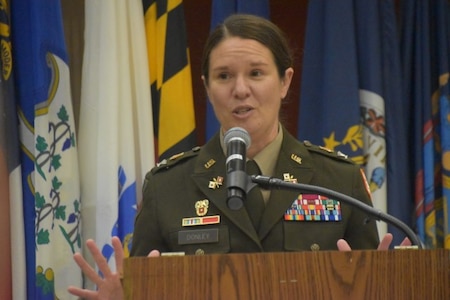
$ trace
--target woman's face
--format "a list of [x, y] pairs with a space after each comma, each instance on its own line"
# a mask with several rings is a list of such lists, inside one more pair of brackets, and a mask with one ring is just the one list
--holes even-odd
[[256, 141], [262, 148], [272, 141], [276, 136], [278, 130], [279, 114], [282, 99], [286, 96], [293, 74], [293, 68], [286, 69], [284, 78], [280, 78], [271, 51], [265, 46], [255, 40], [236, 37], [231, 37], [223, 40], [211, 51], [209, 62], [209, 75], [208, 86], [203, 78], [209, 99], [216, 115], [224, 131], [237, 126], [246, 129], [252, 137], [252, 146]]

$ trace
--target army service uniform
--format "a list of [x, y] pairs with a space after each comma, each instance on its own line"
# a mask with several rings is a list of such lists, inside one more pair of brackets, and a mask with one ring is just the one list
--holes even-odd
[[[275, 189], [271, 191], [268, 201], [257, 225], [253, 223], [249, 212], [254, 208], [247, 205], [238, 210], [232, 210], [227, 206], [226, 175], [226, 156], [221, 145], [219, 132], [202, 147], [198, 147], [174, 157], [154, 168], [147, 174], [143, 189], [144, 197], [142, 206], [136, 218], [131, 254], [133, 256], [146, 256], [151, 250], [156, 249], [162, 252], [183, 252], [187, 254], [203, 254], [241, 252], [337, 250], [336, 241], [343, 237], [353, 249], [374, 249], [378, 246], [379, 240], [375, 221], [362, 211], [343, 202], [339, 202], [331, 211], [333, 215], [330, 220], [315, 221], [308, 219], [314, 216], [296, 216], [298, 206], [299, 192], [294, 190]], [[306, 142], [299, 142], [281, 126], [283, 136], [278, 156], [274, 166], [273, 174], [263, 174], [300, 183], [319, 186], [344, 194], [370, 205], [371, 201], [367, 185], [359, 166], [343, 156]]]

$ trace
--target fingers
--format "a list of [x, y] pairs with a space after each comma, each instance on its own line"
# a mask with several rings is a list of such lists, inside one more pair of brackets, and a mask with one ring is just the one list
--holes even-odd
[[92, 291], [72, 286], [69, 286], [68, 289], [69, 293], [73, 295], [77, 296], [81, 299], [94, 299], [97, 297], [97, 293], [96, 291]]
[[68, 286], [69, 293], [84, 299], [96, 299], [100, 298], [109, 299], [113, 295], [118, 299], [123, 299], [123, 292], [120, 280], [120, 276], [123, 270], [123, 263], [124, 253], [120, 239], [117, 237], [113, 237], [111, 241], [114, 249], [117, 272], [112, 272], [105, 257], [92, 239], [86, 240], [86, 245], [92, 256], [99, 270], [103, 276], [100, 275], [84, 258], [80, 253], [75, 253], [73, 257], [75, 261], [87, 278], [89, 278], [97, 287], [97, 291], [92, 291], [72, 286]]
[[[387, 233], [383, 238], [379, 244], [377, 250], [389, 250], [389, 248], [393, 240], [393, 236], [391, 233]], [[343, 251], [350, 251], [352, 250], [348, 243], [343, 239], [338, 239], [337, 244], [338, 250]], [[400, 245], [401, 246], [409, 246], [413, 243], [407, 238], [405, 238]]]
[[387, 233], [383, 238], [379, 244], [377, 250], [388, 250], [390, 245], [391, 244], [393, 239], [393, 235], [389, 233]]
[[74, 253], [73, 257], [75, 261], [82, 271], [89, 279], [97, 285], [101, 283], [102, 279], [83, 257], [80, 253]]
[[109, 267], [108, 263], [106, 259], [101, 252], [95, 243], [94, 240], [90, 239], [86, 241], [86, 245], [91, 253], [97, 265], [99, 270], [103, 275], [104, 277], [108, 277], [111, 276], [111, 271]]
[[148, 257], [158, 257], [160, 256], [160, 252], [157, 250], [152, 250], [148, 255]]
[[337, 246], [339, 251], [350, 251], [352, 250], [350, 246], [347, 242], [347, 241], [343, 239], [339, 239], [337, 242]]
[[117, 237], [113, 237], [112, 239], [112, 243], [114, 250], [116, 266], [116, 270], [120, 275], [121, 277], [123, 274], [123, 266], [124, 252], [122, 244], [119, 238]]
[[409, 240], [410, 239], [406, 237], [401, 243], [400, 246], [411, 246], [412, 244], [413, 243]]

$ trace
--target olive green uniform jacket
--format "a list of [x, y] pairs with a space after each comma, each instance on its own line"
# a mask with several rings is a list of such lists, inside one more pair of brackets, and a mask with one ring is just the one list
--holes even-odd
[[[232, 210], [227, 207], [226, 174], [226, 158], [220, 145], [220, 135], [216, 134], [207, 144], [167, 160], [151, 170], [146, 176], [143, 191], [143, 202], [136, 218], [131, 252], [131, 256], [146, 256], [151, 250], [156, 249], [162, 252], [185, 252], [185, 254], [201, 254], [243, 252], [325, 250], [335, 250], [337, 240], [344, 237], [353, 249], [373, 249], [378, 246], [379, 240], [375, 221], [358, 209], [341, 202], [342, 221], [284, 221], [284, 215], [299, 194], [296, 190], [272, 190], [258, 228], [253, 225], [245, 207], [238, 210]], [[371, 205], [368, 188], [358, 166], [343, 156], [306, 142], [302, 143], [297, 140], [283, 128], [283, 140], [273, 177], [282, 178], [286, 172], [300, 183], [320, 186], [342, 193]], [[203, 222], [207, 225], [194, 225]]]

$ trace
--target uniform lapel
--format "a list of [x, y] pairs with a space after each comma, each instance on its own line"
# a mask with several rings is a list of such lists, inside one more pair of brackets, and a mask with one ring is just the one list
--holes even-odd
[[[275, 168], [274, 178], [284, 179], [284, 174], [288, 173], [291, 178], [295, 179], [300, 183], [308, 183], [312, 180], [313, 172], [312, 161], [308, 151], [304, 145], [298, 141], [285, 130], [284, 131], [283, 144], [280, 151], [277, 164]], [[279, 189], [273, 189], [260, 223], [259, 232], [259, 236], [261, 240], [269, 233], [272, 227], [280, 221], [280, 218], [283, 218], [285, 212], [292, 204], [299, 194], [299, 191]]]
[[[239, 210], [232, 210], [228, 208], [226, 201], [227, 194], [226, 189], [226, 175], [225, 156], [220, 145], [220, 135], [216, 134], [200, 151], [193, 171], [192, 178], [200, 191], [204, 194], [206, 198], [216, 206], [221, 212], [225, 216], [261, 247], [262, 247], [255, 229], [248, 214], [244, 207]], [[211, 181], [219, 176], [220, 176], [224, 179], [222, 187], [213, 189], [208, 187]]]

